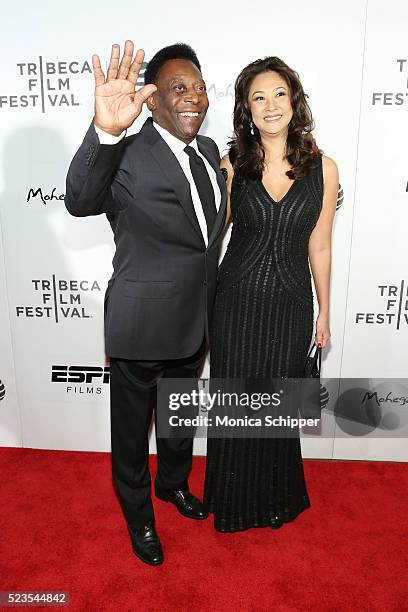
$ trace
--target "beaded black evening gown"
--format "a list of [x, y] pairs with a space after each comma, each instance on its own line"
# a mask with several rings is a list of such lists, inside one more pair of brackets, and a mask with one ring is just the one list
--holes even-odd
[[[322, 159], [320, 154], [315, 165], [305, 177], [295, 180], [287, 193], [279, 202], [275, 202], [261, 182], [238, 183], [234, 177], [231, 194], [232, 232], [227, 251], [219, 269], [218, 285], [211, 334], [210, 375], [214, 378], [268, 379], [276, 377], [301, 377], [313, 333], [313, 296], [308, 257], [308, 240], [321, 211], [323, 195]], [[294, 438], [208, 439], [204, 500], [207, 510], [214, 513], [214, 527], [220, 531], [235, 531], [249, 528], [270, 526], [276, 528], [292, 520], [310, 504], [305, 482], [299, 437]]]

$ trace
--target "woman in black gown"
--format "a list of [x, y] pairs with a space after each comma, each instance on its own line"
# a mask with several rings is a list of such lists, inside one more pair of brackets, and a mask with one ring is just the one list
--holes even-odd
[[[335, 162], [320, 152], [311, 133], [313, 126], [312, 116], [298, 75], [277, 57], [254, 61], [242, 71], [235, 83], [234, 135], [229, 152], [220, 163], [226, 177], [229, 195], [229, 212], [233, 225], [230, 241], [220, 268], [211, 337], [210, 369], [212, 378], [267, 379], [278, 377], [301, 377], [313, 334], [313, 299], [309, 261], [313, 276], [319, 305], [314, 342], [324, 347], [329, 338], [329, 290], [331, 259], [331, 234], [338, 189], [338, 174]], [[214, 514], [214, 526], [219, 531], [227, 532], [266, 526], [277, 528], [311, 506], [305, 483], [299, 437], [283, 438], [219, 439], [208, 437], [204, 500], [207, 509]]]

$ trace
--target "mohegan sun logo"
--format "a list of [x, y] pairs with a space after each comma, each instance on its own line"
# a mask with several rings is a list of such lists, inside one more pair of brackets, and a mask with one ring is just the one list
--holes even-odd
[[40, 187], [34, 188], [30, 187], [27, 195], [26, 202], [29, 203], [32, 199], [38, 198], [45, 206], [49, 202], [53, 200], [60, 201], [64, 200], [65, 194], [57, 192], [57, 188], [55, 187], [47, 190]]

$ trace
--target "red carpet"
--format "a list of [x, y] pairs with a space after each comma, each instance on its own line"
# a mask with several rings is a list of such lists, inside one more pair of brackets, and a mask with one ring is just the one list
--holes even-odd
[[[181, 517], [172, 505], [155, 500], [156, 526], [164, 547], [165, 563], [159, 567], [148, 567], [133, 555], [125, 525], [110, 481], [110, 456], [106, 454], [2, 448], [0, 452], [1, 477], [0, 590], [62, 590], [70, 592], [70, 610], [109, 611], [223, 611], [227, 610], [291, 612], [408, 611], [407, 575], [408, 559], [407, 549], [408, 473], [407, 464], [393, 463], [305, 460], [305, 472], [312, 507], [278, 530], [255, 529], [235, 534], [219, 534], [212, 529], [212, 519], [198, 523]], [[205, 464], [203, 458], [196, 458], [190, 483], [192, 491], [201, 496]], [[151, 458], [153, 472], [155, 468], [155, 457]]]

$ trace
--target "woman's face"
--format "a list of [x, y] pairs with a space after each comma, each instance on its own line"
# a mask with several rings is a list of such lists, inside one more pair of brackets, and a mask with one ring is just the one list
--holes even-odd
[[287, 134], [288, 126], [293, 115], [290, 97], [290, 90], [285, 80], [277, 72], [269, 71], [257, 75], [252, 82], [249, 90], [248, 101], [253, 122], [260, 132], [261, 135], [272, 135]]

